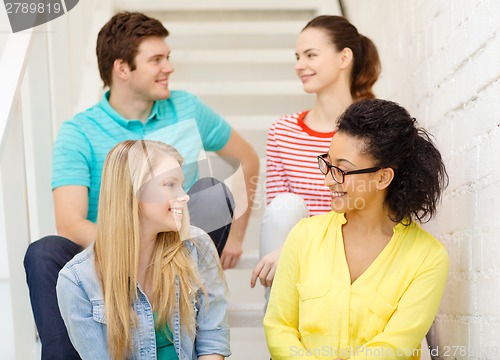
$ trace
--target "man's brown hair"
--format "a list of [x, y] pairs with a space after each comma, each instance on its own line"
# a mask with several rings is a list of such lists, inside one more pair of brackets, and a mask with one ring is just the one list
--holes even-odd
[[131, 70], [135, 70], [135, 57], [138, 52], [138, 47], [144, 38], [154, 36], [164, 38], [170, 35], [168, 31], [159, 20], [147, 16], [141, 13], [135, 12], [122, 12], [115, 15], [103, 26], [98, 35], [96, 50], [99, 72], [105, 86], [111, 86], [112, 70], [115, 60], [120, 59], [124, 61], [130, 66]]

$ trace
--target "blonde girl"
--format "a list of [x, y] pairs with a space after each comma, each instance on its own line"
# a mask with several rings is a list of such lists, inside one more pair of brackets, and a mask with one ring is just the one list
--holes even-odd
[[83, 359], [189, 359], [218, 360], [230, 355], [225, 281], [218, 265], [216, 249], [208, 235], [198, 228], [190, 227], [187, 209], [188, 196], [183, 189], [182, 158], [175, 148], [160, 142], [140, 140], [128, 140], [118, 144], [108, 153], [103, 170], [97, 224], [98, 228], [95, 242], [71, 260], [60, 272], [57, 288], [59, 306], [72, 343]]

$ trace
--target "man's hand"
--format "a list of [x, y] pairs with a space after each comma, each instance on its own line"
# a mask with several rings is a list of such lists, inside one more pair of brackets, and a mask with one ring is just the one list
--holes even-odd
[[224, 270], [229, 269], [235, 267], [243, 251], [243, 238], [237, 236], [232, 232], [230, 232], [225, 246], [222, 252], [221, 257], [221, 265]]
[[252, 272], [251, 283], [251, 287], [254, 288], [258, 277], [262, 286], [267, 287], [271, 286], [276, 272], [276, 270], [281, 252], [281, 248], [279, 248], [264, 256], [257, 264]]

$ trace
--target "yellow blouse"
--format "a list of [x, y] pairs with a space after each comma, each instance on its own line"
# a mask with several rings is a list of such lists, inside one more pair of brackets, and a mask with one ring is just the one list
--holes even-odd
[[351, 284], [350, 275], [345, 255], [341, 226], [346, 223], [344, 215], [332, 212], [304, 219], [292, 229], [283, 248], [273, 285], [264, 323], [267, 341], [273, 360], [297, 359], [333, 359], [340, 358], [381, 360], [398, 359], [420, 359], [420, 344], [430, 327], [437, 312], [447, 277], [449, 262], [446, 248], [414, 222], [407, 226], [396, 224], [391, 240], [365, 272]]

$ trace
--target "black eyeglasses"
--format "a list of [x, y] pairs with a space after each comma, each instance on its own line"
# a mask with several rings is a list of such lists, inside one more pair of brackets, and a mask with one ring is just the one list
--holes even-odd
[[344, 183], [346, 175], [358, 174], [371, 173], [376, 172], [382, 168], [379, 166], [368, 168], [350, 171], [346, 171], [341, 169], [340, 168], [329, 163], [326, 159], [328, 156], [328, 154], [322, 154], [317, 156], [318, 164], [320, 171], [326, 176], [330, 170], [333, 180], [340, 184]]

